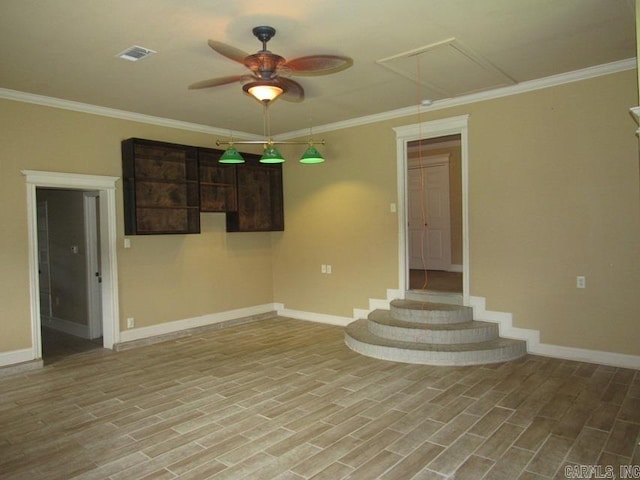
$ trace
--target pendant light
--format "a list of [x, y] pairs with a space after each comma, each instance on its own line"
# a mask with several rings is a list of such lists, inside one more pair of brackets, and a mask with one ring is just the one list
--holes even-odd
[[239, 151], [234, 147], [232, 143], [230, 143], [228, 148], [224, 151], [219, 160], [219, 163], [228, 164], [233, 164], [244, 163], [245, 161]]
[[309, 146], [305, 151], [301, 157], [299, 161], [304, 164], [312, 164], [321, 163], [325, 161], [321, 154], [318, 151], [310, 141]]
[[[247, 92], [255, 96], [263, 105], [264, 140], [259, 140], [233, 141], [232, 137], [228, 142], [217, 140], [215, 145], [228, 145], [228, 147], [219, 159], [219, 163], [244, 163], [244, 160], [239, 152], [235, 149], [234, 144], [264, 144], [264, 152], [260, 159], [260, 163], [271, 164], [283, 163], [285, 159], [274, 145], [282, 144], [309, 145], [300, 158], [300, 163], [307, 164], [315, 164], [324, 162], [325, 160], [317, 149], [313, 144], [325, 144], [324, 140], [314, 142], [312, 138], [312, 132], [310, 128], [310, 138], [306, 141], [276, 141], [272, 139], [270, 134], [269, 115], [268, 107], [273, 99], [277, 97], [283, 91], [278, 87], [274, 87], [267, 82], [253, 82], [243, 87]], [[253, 89], [263, 86], [271, 88], [279, 89], [280, 93], [272, 91], [276, 95], [270, 98], [269, 90], [264, 93], [264, 100], [260, 100], [257, 91]], [[268, 85], [259, 85], [265, 83]]]
[[262, 163], [270, 164], [283, 163], [285, 160], [277, 149], [273, 145], [273, 141], [267, 144], [263, 154], [259, 161]]

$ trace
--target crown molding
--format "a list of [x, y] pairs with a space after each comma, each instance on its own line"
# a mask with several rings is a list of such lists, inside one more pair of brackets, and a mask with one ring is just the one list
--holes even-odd
[[[224, 129], [205, 125], [181, 121], [116, 109], [94, 105], [63, 99], [7, 89], [0, 88], [0, 99], [4, 99], [50, 107], [63, 109], [72, 111], [113, 118], [153, 125], [227, 137], [230, 133], [229, 129]], [[254, 139], [256, 135], [244, 132], [232, 131], [233, 138]]]
[[[429, 112], [528, 92], [638, 68], [636, 58], [623, 60], [524, 82], [500, 88], [447, 99], [436, 100], [429, 106], [413, 106], [313, 127], [314, 133], [324, 133]], [[5, 99], [80, 112], [159, 126], [215, 135], [226, 136], [230, 134], [229, 130], [205, 125], [175, 120], [93, 105], [74, 101], [0, 88], [0, 99]], [[309, 135], [307, 128], [276, 135], [280, 141]], [[234, 131], [232, 133], [235, 138], [248, 139], [256, 138], [254, 134]]]
[[[523, 82], [508, 86], [453, 98], [434, 100], [430, 106], [415, 105], [381, 113], [313, 127], [314, 133], [323, 133], [410, 116], [422, 113], [446, 109], [454, 107], [533, 91], [565, 84], [638, 68], [636, 58], [631, 58], [624, 60], [618, 61], [534, 80]], [[279, 135], [279, 138], [285, 139], [303, 137], [308, 134], [308, 130], [303, 129]]]

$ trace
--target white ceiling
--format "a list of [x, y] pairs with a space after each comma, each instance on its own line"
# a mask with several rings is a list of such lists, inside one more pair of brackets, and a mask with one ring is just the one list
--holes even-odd
[[[203, 90], [187, 90], [188, 85], [208, 78], [246, 73], [244, 67], [214, 52], [207, 44], [208, 39], [222, 41], [252, 54], [262, 47], [251, 31], [255, 25], [272, 25], [278, 34], [269, 42], [269, 50], [288, 59], [313, 54], [338, 54], [354, 58], [354, 67], [326, 77], [295, 77], [306, 89], [306, 100], [300, 104], [277, 100], [271, 107], [271, 133], [282, 133], [409, 107], [427, 98], [437, 100], [518, 83], [632, 58], [636, 55], [634, 0], [152, 0], [0, 0], [0, 88], [8, 89], [226, 129], [261, 134], [263, 130], [261, 105], [243, 93], [239, 83]], [[115, 55], [136, 44], [159, 52], [137, 63], [118, 59]]]

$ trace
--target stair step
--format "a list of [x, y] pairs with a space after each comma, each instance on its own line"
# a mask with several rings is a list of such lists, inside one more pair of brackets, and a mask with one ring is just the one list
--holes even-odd
[[361, 319], [353, 322], [345, 328], [345, 342], [353, 350], [364, 355], [379, 359], [409, 363], [435, 365], [473, 365], [503, 362], [516, 359], [526, 354], [526, 345], [525, 341], [499, 338], [482, 342], [458, 344], [442, 344], [409, 342], [380, 337], [372, 333], [369, 329], [369, 320]]
[[404, 299], [406, 300], [394, 300], [390, 302], [390, 309], [391, 315], [394, 319], [401, 320], [408, 322], [434, 324], [449, 324], [469, 322], [473, 320], [473, 312], [472, 307], [450, 304], [425, 302]]
[[379, 337], [395, 340], [422, 343], [447, 344], [460, 344], [489, 341], [498, 338], [499, 333], [498, 324], [474, 320], [461, 323], [429, 324], [403, 321], [393, 318], [390, 310], [375, 310], [368, 315], [368, 328], [371, 333]]

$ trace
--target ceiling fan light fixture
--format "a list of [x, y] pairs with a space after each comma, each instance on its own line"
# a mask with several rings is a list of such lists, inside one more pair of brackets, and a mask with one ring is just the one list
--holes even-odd
[[308, 147], [303, 154], [300, 159], [300, 163], [307, 164], [312, 164], [321, 163], [325, 161], [325, 160], [316, 148], [310, 143]]
[[263, 163], [273, 164], [278, 163], [283, 163], [285, 160], [278, 150], [271, 144], [267, 144], [267, 145], [261, 158], [260, 157], [260, 162]]
[[284, 89], [276, 85], [272, 82], [266, 81], [255, 81], [246, 84], [243, 86], [243, 90], [262, 103], [268, 103], [274, 100], [284, 92]]
[[238, 151], [231, 143], [228, 148], [224, 151], [219, 160], [219, 163], [228, 164], [233, 164], [244, 163], [245, 161], [241, 154]]

